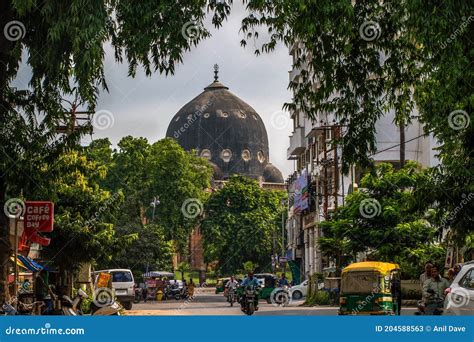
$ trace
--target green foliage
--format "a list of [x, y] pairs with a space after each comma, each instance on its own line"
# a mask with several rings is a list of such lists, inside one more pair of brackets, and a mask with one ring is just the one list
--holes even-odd
[[[474, 191], [473, 163], [474, 143], [474, 98], [472, 90], [474, 71], [472, 67], [474, 26], [472, 20], [474, 3], [468, 0], [450, 1], [431, 1], [413, 0], [385, 1], [371, 0], [363, 1], [329, 0], [314, 1], [298, 0], [276, 1], [245, 1], [250, 14], [242, 21], [242, 29], [246, 36], [241, 45], [260, 36], [258, 29], [267, 30], [266, 40], [255, 54], [272, 51], [280, 41], [296, 52], [294, 67], [304, 67], [298, 79], [288, 85], [296, 93], [292, 103], [286, 104], [286, 108], [302, 110], [311, 118], [319, 120], [321, 113], [334, 113], [347, 132], [339, 142], [343, 149], [343, 170], [347, 171], [350, 164], [370, 165], [370, 156], [376, 152], [375, 137], [375, 122], [389, 110], [395, 110], [395, 124], [402, 126], [410, 123], [416, 103], [417, 117], [424, 125], [425, 134], [432, 133], [439, 144], [438, 150], [442, 165], [432, 170], [433, 175], [422, 200], [438, 207], [440, 215], [447, 216], [459, 209], [464, 199]], [[462, 243], [474, 223], [474, 202], [470, 200], [446, 226], [452, 228], [457, 243]]]
[[121, 243], [117, 244], [110, 252], [110, 258], [100, 261], [100, 268], [127, 268], [132, 270], [136, 279], [141, 279], [143, 273], [148, 269], [149, 271], [158, 270], [171, 270], [172, 266], [172, 257], [174, 250], [172, 243], [166, 239], [163, 227], [156, 223], [142, 225], [137, 222], [131, 222], [127, 223], [121, 222], [116, 228], [116, 234], [121, 237]]
[[329, 305], [330, 301], [329, 297], [329, 293], [327, 291], [323, 291], [317, 290], [318, 291], [314, 291], [311, 295], [308, 295], [305, 301], [306, 306], [307, 305]]
[[331, 0], [314, 1], [296, 0], [274, 1], [249, 1], [247, 7], [253, 13], [242, 21], [242, 31], [248, 35], [241, 45], [258, 36], [260, 27], [268, 29], [267, 39], [256, 53], [272, 51], [280, 41], [295, 51], [294, 67], [305, 67], [301, 72], [298, 80], [290, 82], [289, 86], [295, 93], [293, 102], [286, 105], [289, 110], [301, 109], [310, 117], [318, 120], [320, 113], [334, 113], [338, 121], [347, 128], [347, 133], [341, 142], [344, 156], [343, 167], [347, 171], [349, 165], [356, 162], [363, 165], [369, 165], [369, 156], [376, 151], [375, 140], [375, 122], [388, 109], [394, 109], [397, 115], [396, 119], [397, 123], [408, 122], [413, 103], [410, 85], [419, 73], [414, 62], [419, 53], [415, 42], [406, 30], [406, 10], [404, 1], [381, 2], [376, 0], [363, 1]]
[[217, 269], [220, 274], [233, 274], [242, 266], [245, 261], [250, 261], [259, 265], [261, 270], [268, 269], [271, 264], [271, 256], [273, 244], [273, 240], [278, 238], [282, 210], [281, 201], [286, 194], [280, 192], [266, 191], [259, 187], [257, 182], [241, 176], [233, 176], [223, 187], [211, 195], [205, 206], [205, 216], [201, 224], [201, 228], [204, 240], [205, 259], [209, 262], [217, 261]]
[[92, 262], [100, 258], [107, 258], [111, 249], [117, 242], [113, 226], [117, 209], [123, 202], [123, 194], [119, 192], [113, 194], [101, 188], [93, 179], [105, 177], [106, 170], [76, 151], [71, 150], [61, 156], [54, 165], [44, 165], [44, 174], [55, 174], [56, 178], [48, 184], [46, 193], [37, 192], [38, 200], [47, 198], [55, 203], [55, 230], [50, 234], [51, 244], [43, 250], [45, 256], [52, 262], [70, 270], [76, 269], [80, 263]]
[[189, 263], [184, 261], [178, 264], [176, 270], [177, 271], [181, 273], [181, 279], [185, 279], [184, 277], [185, 273], [189, 272], [191, 271], [191, 267]]
[[[205, 160], [185, 151], [173, 139], [164, 139], [150, 145], [146, 139], [128, 136], [121, 139], [116, 150], [112, 150], [108, 139], [97, 139], [85, 149], [85, 154], [110, 171], [100, 184], [114, 192], [123, 192], [126, 201], [118, 209], [116, 233], [123, 239], [122, 244], [116, 246], [111, 254], [110, 260], [101, 260], [102, 265], [113, 267], [128, 267], [139, 275], [147, 269], [171, 269], [172, 254], [176, 248], [181, 252], [185, 251], [189, 234], [198, 217], [191, 219], [184, 216], [181, 208], [186, 199], [192, 198], [202, 203], [206, 197], [206, 189], [210, 186], [211, 168]], [[150, 205], [156, 196], [160, 201], [153, 210]]]
[[[40, 174], [35, 168], [55, 164], [66, 146], [77, 147], [80, 136], [90, 129], [90, 125], [63, 138], [56, 130], [61, 120], [70, 124], [69, 109], [62, 108], [62, 98], [77, 94], [86, 108], [94, 112], [100, 89], [108, 90], [104, 71], [105, 43], [109, 41], [115, 51], [115, 60], [121, 64], [125, 59], [129, 67], [129, 75], [134, 76], [139, 65], [148, 76], [155, 71], [166, 74], [174, 72], [176, 63], [182, 62], [183, 53], [211, 34], [203, 25], [206, 9], [214, 13], [212, 20], [214, 26], [219, 27], [229, 14], [229, 6], [224, 3], [190, 0], [175, 2], [158, 2], [154, 0], [145, 0], [138, 3], [128, 0], [109, 1], [77, 0], [64, 2], [31, 0], [27, 1], [13, 0], [0, 2], [0, 27], [6, 31], [13, 22], [21, 24], [12, 30], [13, 39], [8, 39], [7, 33], [1, 35], [0, 42], [0, 145], [6, 157], [0, 159], [0, 206], [3, 207], [7, 196], [18, 197], [21, 189], [31, 198], [35, 197], [44, 180], [37, 181]], [[75, 249], [78, 257], [87, 259], [97, 244], [104, 243], [105, 251], [112, 236], [111, 227], [92, 227], [88, 237], [83, 225], [85, 218], [81, 207], [77, 207], [77, 213], [66, 210], [58, 222], [62, 232], [74, 236], [79, 231], [86, 244], [85, 254], [80, 254], [81, 248]], [[17, 75], [21, 63], [25, 63], [32, 75], [29, 84], [32, 93], [25, 96], [25, 90], [18, 91], [10, 85]], [[30, 135], [31, 118], [40, 117], [45, 114], [48, 131], [37, 130], [35, 135]], [[3, 212], [0, 216], [0, 234], [3, 238], [8, 234], [6, 218]], [[0, 251], [0, 265], [5, 265], [9, 255], [9, 245]], [[0, 278], [6, 278], [7, 268], [0, 266]], [[4, 298], [6, 289], [0, 281], [0, 299]], [[65, 196], [73, 196], [70, 203], [79, 201], [73, 190]], [[63, 175], [49, 174], [45, 176], [59, 177]], [[25, 115], [30, 122], [23, 124]], [[93, 247], [88, 244], [92, 240], [96, 241]], [[88, 215], [88, 204], [84, 204]]]
[[[115, 51], [116, 62], [126, 61], [129, 66], [129, 75], [134, 76], [138, 65], [142, 67], [148, 76], [157, 71], [168, 74], [174, 72], [176, 63], [182, 62], [183, 53], [211, 35], [203, 24], [206, 10], [213, 12], [213, 24], [218, 28], [228, 13], [228, 6], [212, 3], [208, 6], [205, 0], [186, 0], [178, 2], [157, 2], [153, 0], [145, 0], [137, 4], [133, 1], [125, 0], [102, 2], [91, 0], [72, 1], [65, 3], [34, 1], [7, 1], [1, 11], [6, 14], [2, 17], [1, 27], [11, 20], [18, 20], [25, 26], [24, 38], [3, 46], [1, 65], [5, 65], [9, 76], [13, 78], [17, 71], [23, 49], [27, 50], [29, 57], [27, 61], [33, 72], [31, 83], [35, 92], [62, 90], [67, 93], [71, 91], [71, 84], [76, 85], [82, 98], [86, 100], [91, 106], [95, 106], [99, 86], [107, 89], [104, 71], [105, 43], [109, 41]], [[6, 84], [0, 83], [1, 89]]]
[[242, 266], [245, 273], [254, 272], [258, 265], [257, 265], [251, 261], [245, 261]]
[[[347, 196], [344, 206], [340, 207], [332, 219], [322, 223], [324, 236], [319, 242], [322, 252], [331, 257], [335, 257], [337, 265], [341, 266], [351, 260], [355, 260], [358, 253], [363, 252], [367, 254], [374, 260], [399, 263], [402, 267], [402, 273], [416, 278], [423, 263], [429, 260], [439, 260], [444, 254], [444, 248], [439, 245], [439, 230], [432, 222], [427, 205], [419, 202], [419, 184], [423, 185], [428, 177], [426, 171], [420, 171], [416, 163], [410, 162], [402, 169], [396, 172], [391, 164], [382, 164], [375, 169], [374, 173], [366, 175], [361, 182], [361, 189]], [[346, 260], [341, 257], [350, 256]]]

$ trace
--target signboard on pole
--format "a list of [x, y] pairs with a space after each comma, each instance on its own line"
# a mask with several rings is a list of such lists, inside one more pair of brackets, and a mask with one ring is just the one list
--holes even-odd
[[53, 232], [54, 214], [54, 206], [52, 202], [46, 201], [25, 201], [24, 225], [24, 229], [26, 237], [30, 242], [35, 242], [45, 246], [49, 245], [50, 239], [43, 237], [37, 233], [48, 232]]

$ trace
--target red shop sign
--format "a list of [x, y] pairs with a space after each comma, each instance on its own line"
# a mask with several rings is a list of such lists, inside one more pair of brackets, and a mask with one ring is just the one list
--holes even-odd
[[53, 232], [54, 210], [54, 205], [52, 202], [44, 201], [25, 201], [24, 227], [24, 231], [26, 236], [29, 241], [39, 243], [43, 245], [49, 245], [49, 239], [41, 237], [36, 234], [39, 232]]

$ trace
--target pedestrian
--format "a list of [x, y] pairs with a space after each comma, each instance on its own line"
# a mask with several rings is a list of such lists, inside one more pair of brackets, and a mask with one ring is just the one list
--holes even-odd
[[45, 314], [50, 314], [52, 311], [52, 301], [49, 295], [49, 279], [48, 272], [43, 269], [38, 272], [35, 281], [34, 291], [35, 295], [35, 300], [41, 302], [45, 303], [45, 310], [42, 312]]
[[194, 297], [194, 293], [195, 285], [192, 278], [190, 278], [188, 286], [188, 294], [190, 298], [193, 298]]
[[448, 280], [450, 284], [454, 281], [455, 275], [455, 273], [454, 268], [450, 268], [447, 273], [447, 280]]
[[454, 277], [458, 276], [457, 275], [460, 271], [462, 267], [462, 265], [460, 264], [456, 264], [453, 269], [454, 271]]
[[145, 285], [142, 292], [143, 301], [146, 302], [147, 302], [148, 294], [148, 289], [146, 283]]

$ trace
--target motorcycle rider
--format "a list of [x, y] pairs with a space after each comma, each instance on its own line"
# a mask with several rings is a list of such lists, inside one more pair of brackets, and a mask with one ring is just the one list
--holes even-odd
[[282, 273], [278, 283], [279, 287], [283, 287], [286, 286], [291, 287], [290, 284], [286, 278], [286, 277], [285, 273]]
[[440, 277], [438, 266], [432, 266], [431, 271], [431, 277], [424, 282], [423, 287], [423, 299], [426, 306], [430, 305], [435, 305], [440, 308], [442, 308], [442, 304], [444, 300], [445, 295], [445, 291], [449, 286], [449, 282], [444, 278]]
[[421, 299], [418, 303], [418, 308], [420, 312], [420, 313], [424, 313], [424, 310], [426, 306], [425, 297], [423, 294], [423, 288], [424, 284], [427, 280], [431, 278], [431, 271], [433, 266], [433, 262], [426, 262], [424, 268], [424, 273], [421, 274], [419, 278], [419, 282], [422, 295]]
[[238, 283], [236, 279], [235, 280], [234, 276], [231, 276], [229, 281], [226, 283], [225, 287], [230, 290], [230, 289], [234, 289], [235, 290], [236, 286], [237, 288]]
[[427, 280], [431, 278], [431, 273], [433, 265], [431, 262], [427, 262], [425, 265], [424, 269], [424, 273], [421, 274], [419, 278], [420, 284], [421, 289], [423, 289], [424, 284], [426, 281]]
[[[254, 277], [253, 271], [249, 271], [247, 277], [242, 281], [241, 286], [244, 290], [248, 287], [249, 287], [257, 291], [259, 284], [258, 280]], [[255, 300], [254, 304], [255, 310], [256, 312], [258, 309], [258, 295], [259, 294], [255, 295]], [[244, 302], [243, 297], [240, 301], [241, 306], [241, 310], [244, 311]], [[243, 294], [242, 296], [245, 296], [245, 290]]]
[[226, 294], [229, 301], [229, 295], [230, 291], [235, 291], [238, 285], [238, 283], [235, 279], [232, 275], [226, 285], [225, 284]]

